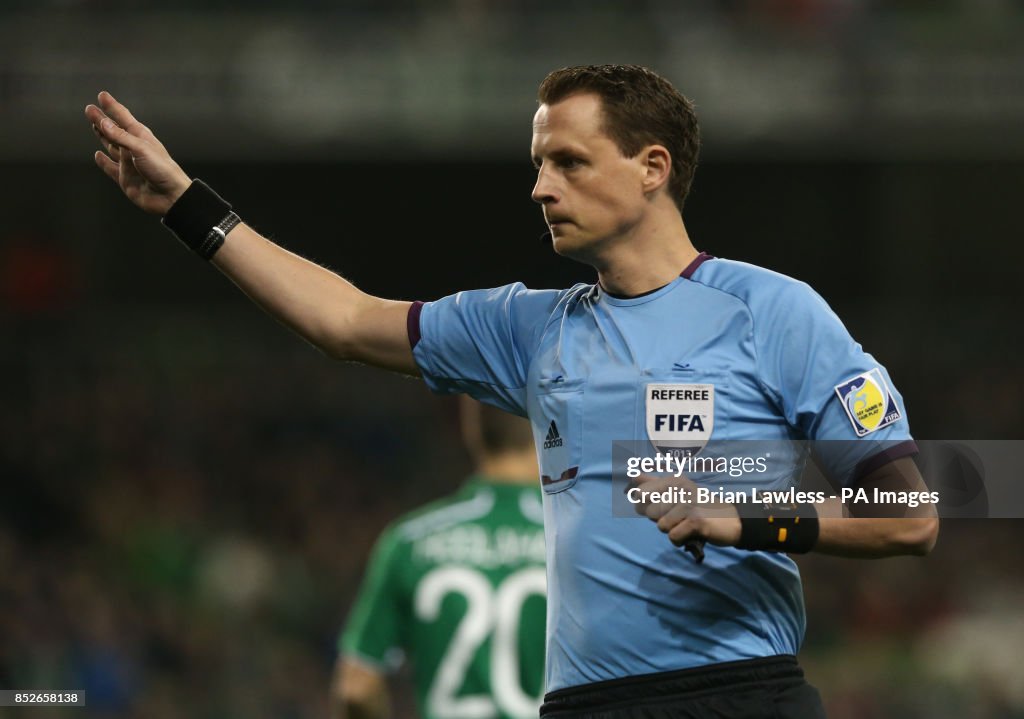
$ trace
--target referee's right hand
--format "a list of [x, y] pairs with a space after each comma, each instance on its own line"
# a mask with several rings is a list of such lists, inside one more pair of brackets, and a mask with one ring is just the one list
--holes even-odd
[[[659, 530], [668, 536], [669, 540], [678, 547], [686, 547], [695, 542], [705, 542], [720, 546], [735, 546], [741, 535], [741, 525], [737, 509], [733, 504], [718, 502], [701, 503], [696, 500], [697, 485], [687, 477], [641, 475], [635, 481], [651, 498], [670, 489], [685, 491], [686, 500], [673, 502], [645, 501], [636, 504], [635, 510], [657, 524]], [[687, 548], [699, 561], [701, 557], [695, 550]]]
[[119, 186], [129, 200], [146, 212], [163, 216], [191, 183], [190, 179], [148, 127], [136, 120], [128, 109], [105, 90], [98, 95], [98, 105], [88, 104], [85, 109], [85, 114], [105, 151], [96, 151], [94, 159], [99, 168]]

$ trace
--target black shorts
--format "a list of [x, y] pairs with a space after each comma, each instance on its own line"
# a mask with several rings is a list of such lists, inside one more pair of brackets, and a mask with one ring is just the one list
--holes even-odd
[[546, 694], [540, 717], [568, 719], [824, 719], [825, 714], [819, 693], [805, 681], [803, 673], [794, 656], [783, 655], [767, 658], [716, 664], [691, 669], [630, 677], [563, 689]]

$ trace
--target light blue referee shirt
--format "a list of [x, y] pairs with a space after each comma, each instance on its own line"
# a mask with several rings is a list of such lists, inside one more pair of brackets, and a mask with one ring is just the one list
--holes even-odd
[[[408, 322], [415, 359], [428, 386], [439, 393], [464, 393], [532, 420], [544, 491], [548, 587], [547, 691], [611, 679], [798, 652], [804, 635], [805, 616], [799, 571], [787, 555], [709, 546], [702, 564], [671, 544], [651, 521], [613, 516], [611, 483], [613, 442], [624, 440], [733, 440], [850, 439], [830, 460], [832, 475], [849, 484], [880, 458], [876, 440], [910, 439], [905, 411], [885, 369], [856, 343], [826, 303], [804, 283], [748, 264], [700, 255], [674, 282], [642, 297], [623, 299], [610, 296], [598, 286], [580, 284], [566, 290], [529, 290], [519, 283], [494, 289], [462, 292], [431, 303], [413, 305]], [[886, 454], [885, 460], [916, 451], [909, 441]], [[658, 397], [684, 398], [662, 404]]]

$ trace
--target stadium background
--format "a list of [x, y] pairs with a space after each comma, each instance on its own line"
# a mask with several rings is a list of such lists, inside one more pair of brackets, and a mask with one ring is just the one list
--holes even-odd
[[[5, 1], [0, 9], [0, 559], [0, 687], [86, 689], [90, 706], [80, 717], [322, 717], [334, 643], [373, 537], [396, 514], [452, 488], [469, 467], [457, 440], [454, 406], [411, 381], [329, 361], [253, 309], [237, 291], [124, 200], [91, 163], [92, 139], [80, 109], [107, 88], [150, 123], [184, 166], [229, 197], [246, 220], [300, 253], [336, 268], [370, 293], [415, 300], [518, 280], [542, 288], [592, 280], [588, 269], [553, 256], [529, 193], [534, 178], [527, 151], [536, 84], [551, 68], [582, 62], [640, 62], [660, 70], [696, 100], [705, 131], [704, 155], [686, 217], [697, 246], [717, 255], [750, 261], [806, 280], [825, 296], [861, 342], [889, 366], [920, 438], [1020, 438], [1024, 409], [1019, 307], [1022, 255], [1018, 201], [1024, 182], [1024, 7], [1010, 0], [862, 3], [845, 0], [776, 0], [506, 3], [491, 0], [284, 2], [179, 2], [172, 8], [139, 0]], [[1022, 578], [1016, 549], [1024, 535], [1019, 521], [947, 521], [931, 557], [872, 562], [802, 557], [810, 625], [802, 659], [834, 717], [1024, 717]], [[0, 711], [0, 716], [66, 716], [70, 710]]]

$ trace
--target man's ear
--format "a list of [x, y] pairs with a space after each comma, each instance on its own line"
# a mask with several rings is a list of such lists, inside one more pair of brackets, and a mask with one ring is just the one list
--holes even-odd
[[671, 176], [672, 160], [669, 151], [663, 145], [651, 145], [646, 147], [641, 151], [645, 169], [643, 184], [645, 194], [650, 194], [667, 185]]

